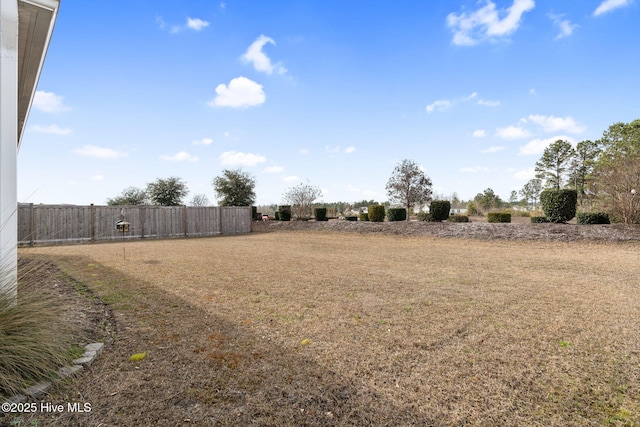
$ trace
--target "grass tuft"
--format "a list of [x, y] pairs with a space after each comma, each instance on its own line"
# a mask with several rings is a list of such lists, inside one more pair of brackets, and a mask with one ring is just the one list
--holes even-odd
[[[18, 297], [17, 301], [8, 293], [0, 292], [0, 397], [8, 397], [39, 381], [56, 378], [58, 369], [68, 363], [73, 342], [74, 331], [65, 321], [59, 298], [51, 291], [43, 291], [36, 287], [37, 283], [48, 279], [48, 266], [43, 262], [31, 260], [20, 264], [18, 282]], [[7, 268], [1, 268], [0, 273], [0, 281], [7, 283]]]

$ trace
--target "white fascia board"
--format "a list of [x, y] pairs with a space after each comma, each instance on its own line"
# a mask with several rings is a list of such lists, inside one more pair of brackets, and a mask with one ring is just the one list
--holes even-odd
[[26, 126], [38, 83], [48, 48], [56, 21], [60, 0], [19, 0], [19, 3], [27, 3], [50, 11], [52, 14], [43, 48], [35, 78], [34, 86], [32, 88], [23, 126], [18, 136], [17, 147], [18, 151], [19, 151], [22, 139]]

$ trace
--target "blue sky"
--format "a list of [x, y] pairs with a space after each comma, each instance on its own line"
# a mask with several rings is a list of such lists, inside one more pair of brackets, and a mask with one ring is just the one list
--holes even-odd
[[115, 0], [107, 2], [63, 0], [18, 158], [18, 201], [37, 203], [103, 204], [129, 186], [143, 187], [157, 178], [180, 177], [186, 182], [191, 194], [204, 194], [215, 204], [212, 180], [225, 169], [243, 168], [256, 177], [257, 204], [280, 203], [287, 188], [306, 181], [323, 189], [323, 201], [387, 200], [385, 185], [398, 161], [414, 159], [432, 180], [436, 193], [469, 199], [489, 186], [505, 200], [534, 176], [533, 169], [545, 146], [556, 139], [597, 140], [612, 123], [640, 118], [640, 2], [636, 0], [480, 0], [378, 1], [367, 0], [179, 1]]

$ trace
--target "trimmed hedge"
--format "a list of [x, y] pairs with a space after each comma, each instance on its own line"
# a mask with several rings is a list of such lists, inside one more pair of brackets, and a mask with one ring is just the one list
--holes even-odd
[[387, 219], [390, 221], [405, 221], [407, 218], [407, 210], [404, 208], [390, 208], [387, 212]]
[[465, 215], [453, 214], [455, 215], [450, 216], [448, 219], [449, 222], [461, 222], [459, 223], [466, 222], [470, 222], [469, 219], [469, 217]]
[[489, 223], [510, 223], [511, 221], [511, 213], [501, 212], [491, 212], [487, 214], [487, 219]]
[[327, 209], [328, 208], [325, 207], [321, 208], [315, 208], [314, 211], [314, 216], [316, 221], [328, 221], [327, 213]]
[[252, 218], [257, 221], [257, 220], [261, 220], [263, 218], [258, 218], [257, 207], [255, 206], [251, 206]]
[[448, 219], [450, 215], [451, 207], [451, 202], [444, 200], [433, 200], [430, 205], [429, 212], [432, 221], [443, 221]]
[[291, 206], [289, 205], [283, 205], [278, 207], [278, 210], [280, 214], [280, 220], [283, 221], [290, 221], [292, 216], [291, 211]]
[[577, 224], [610, 224], [611, 222], [608, 214], [601, 212], [595, 212], [591, 213], [583, 212], [577, 214]]
[[543, 216], [532, 216], [531, 218], [530, 216], [531, 223], [547, 223], [551, 222], [547, 217]]
[[274, 219], [277, 221], [281, 220], [280, 219], [280, 212], [278, 211], [276, 211], [274, 215]]
[[361, 212], [359, 215], [359, 220], [362, 221], [369, 221], [369, 218], [368, 213], [364, 212]]
[[350, 221], [357, 221], [358, 219], [358, 217], [356, 216], [347, 216], [346, 215], [345, 220]]
[[369, 221], [374, 222], [383, 222], [385, 217], [385, 209], [384, 205], [371, 205], [368, 207], [368, 211]]
[[575, 190], [566, 189], [558, 190], [549, 189], [543, 191], [540, 196], [540, 202], [546, 217], [552, 222], [557, 223], [564, 223], [570, 220], [576, 216], [577, 202], [577, 191]]

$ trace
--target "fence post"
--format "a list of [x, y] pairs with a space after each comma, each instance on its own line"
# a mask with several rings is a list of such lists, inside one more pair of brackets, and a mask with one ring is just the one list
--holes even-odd
[[188, 216], [187, 209], [188, 209], [186, 205], [184, 205], [183, 208], [183, 224], [184, 236], [187, 237], [188, 237]]
[[91, 242], [95, 242], [96, 227], [96, 210], [94, 204], [90, 204], [90, 240]]
[[219, 232], [221, 235], [224, 234], [223, 225], [223, 218], [222, 220], [223, 212], [223, 208], [222, 206], [218, 206], [218, 218]]
[[34, 209], [34, 205], [33, 203], [29, 203], [29, 225], [30, 229], [29, 231], [30, 241], [29, 246], [33, 246], [35, 242], [35, 220]]
[[145, 205], [138, 205], [138, 215], [140, 220], [141, 234], [141, 238], [144, 238], [145, 236], [146, 213]]

